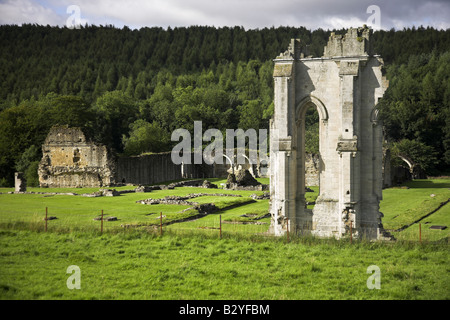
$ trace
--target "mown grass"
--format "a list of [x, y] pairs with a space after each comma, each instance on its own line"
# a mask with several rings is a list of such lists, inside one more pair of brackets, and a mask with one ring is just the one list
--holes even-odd
[[[384, 215], [382, 221], [385, 228], [393, 231], [392, 234], [397, 238], [405, 240], [419, 240], [418, 224], [414, 223], [441, 206], [441, 204], [449, 200], [450, 196], [450, 179], [434, 179], [432, 180], [416, 180], [406, 183], [402, 186], [383, 190], [383, 199], [380, 204], [380, 210]], [[427, 218], [421, 221], [422, 225], [426, 222], [434, 224], [442, 224], [450, 227], [449, 220], [449, 211], [450, 203], [447, 204]], [[449, 228], [445, 230], [431, 230], [427, 229], [422, 235], [422, 239], [433, 241], [439, 239], [446, 238], [450, 235]], [[408, 225], [408, 228], [399, 232], [394, 231]], [[422, 226], [423, 231], [425, 226]]]
[[[160, 236], [142, 231], [108, 232], [101, 235], [97, 232], [49, 233], [27, 231], [5, 230], [0, 233], [1, 252], [0, 257], [0, 298], [5, 299], [235, 299], [243, 300], [258, 299], [449, 299], [449, 261], [447, 247], [436, 245], [369, 243], [353, 243], [311, 239], [291, 239], [291, 243], [286, 243], [286, 239], [267, 239], [245, 236], [219, 239], [205, 235], [178, 236], [170, 233]], [[65, 284], [69, 275], [66, 271], [69, 265], [78, 265], [81, 271], [81, 290], [69, 290]], [[367, 267], [377, 265], [381, 272], [381, 289], [367, 289]]]
[[[56, 220], [47, 221], [49, 228], [63, 228], [73, 230], [100, 228], [100, 221], [92, 220], [99, 216], [103, 210], [105, 218], [113, 216], [119, 220], [104, 223], [104, 228], [116, 228], [123, 224], [129, 224], [152, 225], [160, 223], [159, 218], [161, 212], [164, 216], [163, 223], [186, 219], [189, 214], [180, 212], [192, 206], [186, 205], [168, 205], [164, 204], [144, 205], [135, 201], [151, 198], [158, 199], [168, 196], [184, 196], [191, 193], [204, 193], [208, 194], [221, 193], [238, 193], [243, 197], [222, 197], [218, 196], [212, 197], [205, 196], [192, 199], [193, 202], [209, 203], [213, 201], [219, 208], [248, 201], [251, 201], [250, 195], [254, 193], [262, 195], [262, 191], [236, 191], [217, 189], [209, 189], [186, 187], [182, 187], [170, 190], [158, 190], [147, 193], [126, 193], [116, 197], [101, 197], [93, 198], [78, 196], [31, 194], [0, 194], [0, 225], [23, 224], [29, 223], [44, 226], [45, 211], [48, 207], [48, 216], [56, 216]], [[79, 189], [79, 194], [91, 192], [91, 189]], [[51, 190], [51, 192], [64, 192], [65, 188]]]
[[[267, 231], [268, 225], [245, 225], [230, 222], [247, 222], [252, 219], [240, 217], [243, 215], [262, 214], [268, 210], [268, 200], [258, 200], [256, 205], [249, 203], [245, 203], [253, 193], [260, 195], [263, 191], [237, 191], [218, 189], [209, 189], [186, 187], [182, 187], [171, 190], [159, 190], [148, 193], [129, 193], [116, 197], [88, 198], [77, 196], [30, 194], [0, 194], [0, 225], [19, 226], [25, 227], [27, 223], [42, 227], [45, 214], [45, 208], [48, 207], [49, 215], [59, 218], [48, 222], [50, 228], [71, 230], [94, 229], [100, 227], [100, 222], [92, 220], [104, 210], [105, 217], [116, 216], [118, 221], [106, 222], [103, 228], [118, 228], [124, 224], [149, 226], [160, 224], [159, 218], [160, 212], [164, 215], [163, 224], [176, 222], [196, 215], [196, 211], [180, 212], [190, 206], [170, 205], [144, 205], [136, 202], [150, 197], [155, 199], [170, 196], [184, 196], [191, 193], [232, 193], [241, 195], [241, 197], [228, 197], [206, 196], [190, 199], [194, 202], [205, 203], [213, 202], [222, 210], [213, 215], [197, 220], [170, 227], [174, 229], [206, 229], [218, 227], [220, 214], [224, 222], [223, 229], [228, 231], [258, 233]], [[383, 224], [397, 239], [418, 241], [418, 227], [413, 223], [435, 209], [450, 198], [450, 179], [435, 179], [433, 180], [418, 180], [410, 182], [403, 186], [383, 190], [383, 199], [380, 204], [380, 211], [384, 213]], [[449, 228], [442, 230], [434, 230], [424, 227], [423, 239], [432, 241], [449, 237]], [[448, 205], [442, 208], [443, 213], [435, 212], [428, 223], [448, 225]], [[89, 193], [98, 190], [93, 188], [69, 190], [63, 188], [59, 189], [37, 189], [30, 190], [37, 191]], [[319, 187], [311, 187], [315, 191], [305, 193], [307, 202], [313, 203], [317, 197]], [[220, 186], [224, 179], [209, 179]], [[234, 203], [238, 205], [241, 201], [241, 207], [227, 208]], [[266, 218], [258, 222], [269, 224], [270, 219]], [[410, 225], [410, 227], [400, 232], [394, 231]], [[267, 179], [259, 179], [264, 183], [268, 183]], [[307, 208], [313, 208], [314, 204], [310, 204]], [[128, 189], [133, 188], [128, 186], [121, 189]]]
[[[168, 230], [179, 233], [195, 230], [204, 232], [218, 236], [219, 234], [218, 228], [221, 226], [223, 234], [229, 233], [234, 235], [241, 234], [246, 234], [248, 235], [264, 233], [268, 230], [270, 223], [270, 218], [265, 218], [257, 221], [260, 224], [242, 224], [238, 223], [242, 219], [241, 215], [261, 214], [268, 211], [268, 200], [258, 200], [230, 209], [220, 210], [199, 219], [178, 224], [173, 224], [167, 227]], [[244, 219], [244, 220], [253, 222], [255, 219]], [[222, 220], [222, 224], [220, 226], [220, 220]]]
[[[424, 241], [437, 241], [447, 239], [450, 237], [450, 203], [449, 203], [428, 217], [400, 232], [393, 232], [394, 236], [399, 240], [412, 240], [419, 241], [419, 236]], [[446, 226], [447, 228], [443, 230], [437, 229], [430, 229], [431, 226]]]
[[[449, 230], [430, 230], [429, 225], [450, 225], [450, 203], [421, 221], [423, 243], [418, 243], [418, 223], [394, 235], [399, 241], [392, 243], [371, 243], [354, 240], [352, 245], [348, 240], [318, 239], [291, 235], [290, 240], [267, 236], [270, 218], [256, 220], [248, 216], [261, 216], [268, 210], [268, 200], [249, 201], [251, 194], [261, 192], [183, 187], [172, 190], [160, 190], [147, 193], [130, 193], [115, 197], [86, 198], [79, 196], [21, 194], [0, 194], [0, 299], [297, 299], [449, 299], [450, 275], [448, 245]], [[415, 221], [437, 207], [448, 196], [450, 180], [414, 181], [408, 184], [409, 189], [393, 188], [384, 190], [381, 211], [385, 214], [384, 227], [395, 228]], [[221, 209], [200, 219], [165, 225], [162, 237], [157, 228], [121, 228], [121, 224], [159, 225], [159, 213], [165, 214], [164, 224], [184, 217], [180, 212], [190, 206], [170, 205], [143, 205], [135, 201], [150, 198], [163, 198], [169, 195], [186, 195], [191, 193], [236, 193], [243, 197], [226, 197], [204, 196], [190, 200], [203, 203], [213, 202]], [[69, 290], [66, 285], [68, 265], [79, 265], [82, 273], [82, 290]], [[377, 265], [381, 271], [381, 290], [369, 290], [365, 284], [369, 276], [366, 272], [369, 265]], [[118, 221], [104, 222], [104, 232], [100, 235], [100, 222], [92, 220], [104, 209], [105, 217], [116, 216]], [[48, 232], [43, 232], [45, 207], [49, 207], [49, 216], [58, 216], [57, 220], [48, 221]], [[319, 188], [313, 188], [314, 193], [306, 193], [309, 202], [314, 202]], [[222, 219], [222, 239], [219, 238], [219, 223]], [[86, 193], [91, 190], [79, 189], [77, 193]], [[256, 221], [263, 224], [242, 224]]]

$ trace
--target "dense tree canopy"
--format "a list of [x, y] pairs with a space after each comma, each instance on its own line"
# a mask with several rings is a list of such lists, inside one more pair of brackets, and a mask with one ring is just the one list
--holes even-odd
[[[33, 25], [13, 26], [3, 25], [0, 29], [0, 184], [12, 183], [14, 169], [27, 170], [40, 159], [40, 147], [52, 125], [63, 124], [82, 127], [88, 136], [121, 153], [132, 154], [170, 150], [172, 143], [167, 138], [175, 128], [192, 129], [194, 120], [203, 120], [203, 129], [216, 128], [224, 132], [226, 128], [268, 128], [269, 120], [273, 113], [273, 58], [286, 49], [291, 38], [299, 38], [309, 46], [310, 55], [321, 56], [331, 30], [308, 30], [302, 27], [284, 27], [247, 30], [241, 27], [233, 27], [143, 28], [136, 30], [115, 28], [111, 26], [89, 26], [76, 29]], [[388, 142], [393, 144], [406, 139], [434, 153], [435, 160], [420, 159], [423, 169], [430, 173], [445, 170], [450, 160], [450, 31], [420, 28], [400, 30], [378, 31], [373, 34], [374, 50], [384, 58], [390, 86], [380, 107], [385, 124]], [[309, 151], [317, 152], [317, 113], [309, 112], [307, 136]]]
[[407, 63], [400, 65], [392, 65], [387, 68], [387, 77], [391, 80], [390, 87], [381, 103], [380, 107], [385, 126], [387, 136], [391, 142], [399, 145], [393, 150], [401, 149], [403, 154], [407, 154], [421, 169], [430, 174], [437, 174], [441, 171], [445, 171], [450, 163], [450, 131], [449, 127], [450, 121], [450, 51], [440, 54], [435, 51], [431, 53], [411, 56]]

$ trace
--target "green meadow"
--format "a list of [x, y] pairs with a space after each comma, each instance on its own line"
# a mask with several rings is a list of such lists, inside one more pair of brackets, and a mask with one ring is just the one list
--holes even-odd
[[[450, 232], [450, 203], [442, 205], [450, 200], [450, 179], [434, 179], [432, 180], [417, 180], [405, 183], [403, 186], [390, 188], [383, 190], [383, 199], [380, 204], [380, 210], [384, 215], [382, 221], [385, 228], [391, 230], [395, 230], [391, 232], [397, 239], [419, 241], [419, 223], [421, 224], [422, 236], [422, 240], [429, 241], [436, 241], [449, 238]], [[433, 230], [429, 227], [433, 225], [443, 225], [448, 227], [444, 230]], [[406, 226], [410, 226], [401, 231], [394, 231]], [[436, 210], [438, 210], [425, 218], [422, 217]]]
[[[79, 196], [40, 194], [5, 194], [12, 189], [0, 189], [0, 255], [0, 299], [211, 299], [268, 299], [450, 299], [450, 276], [448, 242], [449, 230], [429, 229], [433, 225], [449, 226], [450, 204], [443, 205], [450, 197], [450, 179], [415, 180], [402, 186], [383, 190], [383, 199], [380, 205], [384, 227], [390, 230], [397, 240], [393, 242], [370, 242], [344, 239], [340, 240], [290, 236], [277, 238], [266, 235], [271, 220], [266, 216], [269, 200], [254, 200], [248, 196], [261, 192], [183, 187], [146, 193], [126, 193], [116, 197], [103, 197], [91, 198]], [[184, 196], [192, 193], [233, 193], [242, 197], [203, 196], [187, 200], [202, 203], [215, 203], [218, 210], [200, 218], [188, 209], [190, 205], [144, 205], [135, 201], [151, 198], [155, 199], [173, 195]], [[81, 289], [68, 289], [66, 282], [70, 275], [66, 271], [70, 265], [78, 265], [81, 271]], [[371, 275], [367, 270], [372, 264], [380, 268], [380, 289], [369, 289], [367, 283]], [[28, 191], [91, 193], [97, 189], [32, 189]], [[118, 221], [103, 221], [103, 234], [100, 230], [101, 222], [93, 219], [100, 215], [103, 209], [104, 217], [117, 217]], [[57, 219], [47, 221], [48, 232], [44, 231], [45, 207]], [[315, 192], [306, 193], [307, 201], [314, 202], [319, 188], [312, 188]], [[209, 179], [219, 185], [223, 180]], [[419, 242], [419, 222], [421, 231], [421, 242]], [[163, 227], [160, 235], [161, 215]]]

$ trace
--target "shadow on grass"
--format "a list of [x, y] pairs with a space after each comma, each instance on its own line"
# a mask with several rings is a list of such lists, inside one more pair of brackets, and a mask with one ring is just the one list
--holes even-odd
[[450, 188], [450, 180], [446, 179], [444, 179], [441, 181], [438, 179], [434, 180], [416, 180], [404, 183], [404, 185], [410, 188]]

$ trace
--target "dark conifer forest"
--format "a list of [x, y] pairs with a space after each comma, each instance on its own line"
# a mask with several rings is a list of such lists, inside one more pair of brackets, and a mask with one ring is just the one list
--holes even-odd
[[[195, 119], [203, 121], [203, 130], [214, 128], [224, 131], [228, 128], [257, 129], [268, 128], [273, 111], [273, 59], [281, 52], [285, 51], [291, 38], [300, 38], [302, 42], [309, 45], [310, 54], [320, 57], [331, 32], [344, 33], [344, 30], [309, 30], [302, 27], [284, 27], [247, 30], [241, 27], [217, 27], [196, 26], [165, 29], [161, 28], [121, 29], [110, 26], [86, 26], [78, 29], [33, 25], [13, 26], [4, 24], [0, 29], [0, 186], [11, 186], [15, 170], [25, 172], [30, 185], [37, 185], [37, 168], [41, 155], [41, 146], [50, 128], [57, 124], [81, 127], [93, 140], [103, 143], [120, 154], [136, 155], [148, 152], [170, 151], [174, 143], [170, 139], [172, 131], [178, 128], [192, 130]], [[384, 59], [386, 75], [391, 84], [379, 106], [385, 129], [386, 144], [396, 154], [406, 155], [428, 175], [448, 174], [450, 157], [450, 31], [419, 27], [401, 30], [377, 31], [372, 35], [374, 51]], [[308, 117], [308, 152], [317, 152], [317, 113], [311, 111]]]

